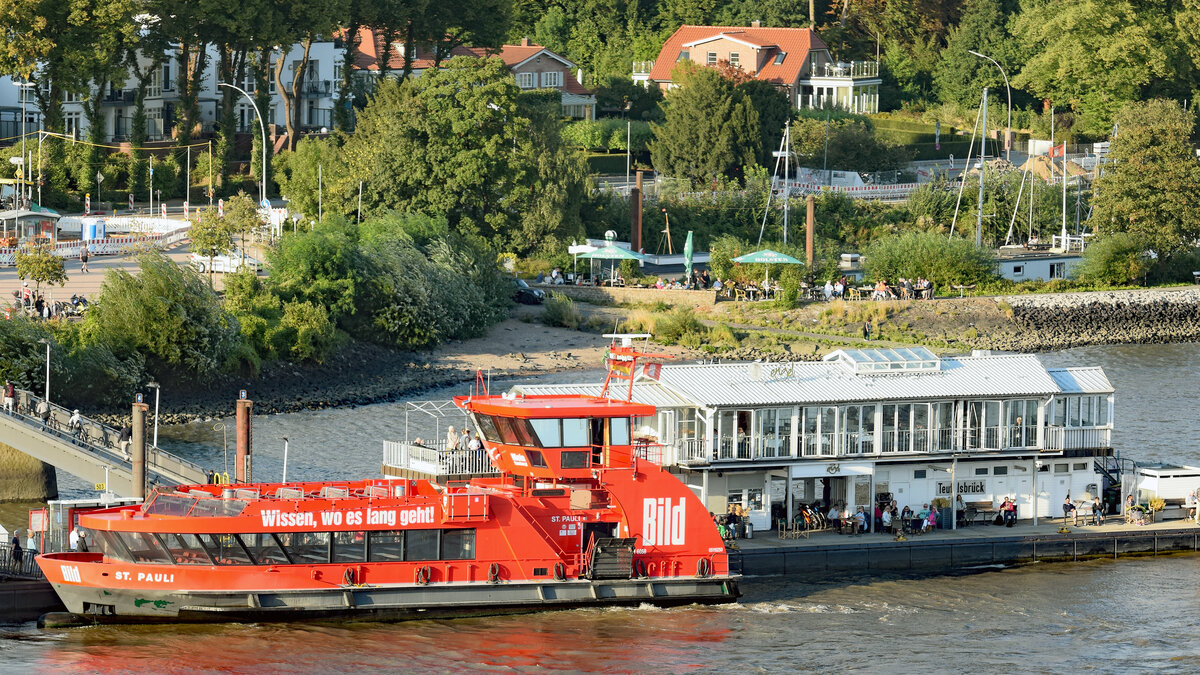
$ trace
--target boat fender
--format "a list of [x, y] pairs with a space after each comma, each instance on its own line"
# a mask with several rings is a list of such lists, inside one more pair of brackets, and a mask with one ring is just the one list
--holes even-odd
[[416, 582], [419, 584], [428, 584], [430, 579], [431, 571], [430, 567], [428, 565], [420, 567], [416, 571]]
[[702, 558], [698, 560], [697, 567], [697, 576], [706, 577], [710, 575], [711, 571], [711, 562], [706, 558]]
[[554, 578], [559, 581], [566, 581], [566, 568], [564, 562], [557, 562], [554, 566]]
[[648, 578], [647, 570], [646, 562], [642, 559], [640, 559], [635, 562], [635, 567], [638, 578]]
[[499, 578], [500, 571], [500, 567], [497, 562], [493, 562], [490, 566], [488, 572], [488, 578], [489, 582], [494, 583], [498, 582]]
[[348, 567], [344, 570], [343, 581], [344, 585], [350, 586], [354, 585], [355, 581], [355, 577], [354, 568]]

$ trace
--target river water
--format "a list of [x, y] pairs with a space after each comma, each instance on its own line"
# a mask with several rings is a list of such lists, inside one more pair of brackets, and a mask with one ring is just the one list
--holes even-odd
[[[707, 608], [578, 610], [513, 617], [401, 623], [114, 627], [41, 631], [30, 625], [0, 626], [0, 671], [176, 672], [249, 671], [264, 673], [388, 671], [760, 671], [953, 672], [1200, 671], [1200, 651], [1195, 642], [1200, 623], [1200, 557], [1177, 556], [1164, 558], [1035, 565], [950, 576], [859, 576], [852, 570], [836, 581], [770, 577], [745, 579], [740, 604]], [[1200, 344], [1088, 347], [1044, 355], [1049, 366], [1102, 365], [1118, 391], [1114, 444], [1124, 455], [1141, 460], [1200, 461], [1195, 385], [1200, 379]], [[272, 480], [282, 473], [282, 435], [290, 438], [289, 479], [331, 479], [378, 475], [382, 440], [404, 438], [405, 412], [403, 403], [255, 418], [255, 477]], [[160, 445], [219, 470], [224, 464], [223, 433], [211, 422], [160, 429]], [[445, 433], [427, 417], [409, 412], [410, 437]], [[62, 477], [63, 497], [84, 495], [86, 486]], [[461, 388], [421, 396], [432, 400], [463, 392]], [[579, 381], [576, 374], [553, 377]]]

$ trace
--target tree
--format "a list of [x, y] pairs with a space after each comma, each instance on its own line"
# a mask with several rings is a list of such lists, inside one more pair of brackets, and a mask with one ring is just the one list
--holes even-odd
[[967, 107], [975, 107], [980, 97], [979, 93], [984, 86], [992, 87], [992, 92], [1004, 93], [1004, 78], [995, 65], [968, 52], [976, 51], [995, 59], [1011, 75], [1020, 61], [1017, 44], [1007, 31], [1009, 16], [1003, 4], [992, 0], [970, 0], [965, 6], [960, 22], [950, 30], [945, 49], [941, 50], [938, 67], [934, 77], [934, 87], [939, 100], [958, 104]]
[[210, 289], [213, 285], [213, 258], [231, 251], [233, 247], [229, 222], [226, 218], [219, 217], [217, 210], [210, 208], [199, 211], [198, 217], [189, 230], [193, 251], [208, 258], [207, 270]]
[[62, 286], [68, 280], [63, 259], [57, 256], [48, 246], [39, 245], [22, 247], [16, 252], [15, 260], [18, 277], [23, 280], [28, 279], [36, 282], [35, 290], [39, 290], [42, 283], [52, 284]]
[[[294, 151], [281, 154], [275, 157], [273, 172], [280, 187], [280, 192], [288, 198], [290, 211], [302, 214], [305, 219], [315, 219], [319, 211], [319, 195], [324, 194], [324, 211], [330, 212], [350, 205], [349, 195], [338, 196], [334, 190], [349, 186], [344, 159], [336, 140], [332, 138], [310, 138], [301, 139]], [[320, 177], [323, 186], [317, 185]], [[353, 191], [357, 194], [357, 183]]]
[[1078, 277], [1084, 281], [1108, 285], [1118, 285], [1142, 281], [1153, 266], [1153, 262], [1147, 254], [1145, 245], [1140, 238], [1125, 232], [1116, 232], [1095, 241], [1086, 249], [1082, 263], [1077, 271]]
[[688, 180], [697, 185], [706, 185], [721, 177], [737, 175], [742, 167], [755, 163], [762, 146], [758, 114], [747, 94], [737, 89], [714, 69], [698, 66], [690, 62], [681, 62], [672, 73], [672, 80], [679, 85], [668, 93], [663, 104], [664, 118], [662, 124], [651, 124], [654, 137], [651, 146], [651, 157], [656, 170], [674, 177]]
[[762, 80], [749, 80], [738, 85], [737, 89], [744, 93], [748, 98], [758, 115], [761, 138], [761, 149], [758, 156], [758, 164], [769, 168], [774, 166], [773, 152], [778, 151], [786, 123], [793, 117], [792, 108], [787, 96], [782, 90], [770, 83]]
[[1157, 99], [1152, 101], [1126, 104], [1115, 117], [1119, 132], [1112, 142], [1108, 162], [1102, 176], [1096, 183], [1092, 223], [1100, 236], [1123, 232], [1134, 235], [1156, 256], [1160, 270], [1168, 265], [1172, 256], [1194, 248], [1200, 233], [1200, 167], [1193, 154], [1191, 140], [1196, 116], [1173, 101]]
[[1174, 24], [1161, 5], [1122, 0], [1103, 2], [1096, 0], [1062, 3], [1051, 0], [1026, 0], [1013, 24], [1013, 31], [1030, 57], [1021, 72], [1013, 78], [1013, 84], [1062, 107], [1069, 104], [1081, 118], [1081, 129], [1086, 133], [1102, 133], [1110, 128], [1113, 115], [1123, 104], [1155, 93], [1179, 98], [1188, 97], [1196, 83], [1196, 64], [1180, 58], [1180, 46]]

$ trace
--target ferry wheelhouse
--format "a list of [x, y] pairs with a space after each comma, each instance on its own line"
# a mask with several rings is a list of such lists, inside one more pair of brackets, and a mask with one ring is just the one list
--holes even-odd
[[[631, 419], [654, 415], [654, 406], [601, 397], [488, 395], [480, 382], [481, 395], [455, 399], [487, 437], [486, 452], [498, 473], [457, 481], [393, 478], [352, 481], [182, 486], [156, 489], [143, 504], [93, 510], [78, 517], [92, 550], [40, 555], [37, 561], [70, 612], [97, 621], [233, 621], [354, 616], [377, 619], [483, 614], [595, 605], [723, 603], [737, 599], [739, 575], [731, 574], [725, 547], [702, 501], [681, 481], [658, 464], [658, 447], [631, 437]], [[630, 372], [640, 353], [625, 350]]]

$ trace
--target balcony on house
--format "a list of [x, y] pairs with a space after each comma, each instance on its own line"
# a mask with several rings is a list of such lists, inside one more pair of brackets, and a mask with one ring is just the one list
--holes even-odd
[[105, 97], [101, 99], [101, 105], [131, 105], [135, 103], [137, 93], [135, 89], [118, 89], [116, 90], [110, 90]]
[[323, 129], [327, 130], [333, 127], [332, 109], [318, 108], [309, 108], [303, 112], [300, 125], [301, 129], [309, 131], [318, 131]]
[[852, 61], [850, 62], [839, 62], [827, 63], [814, 67], [813, 78], [862, 79], [879, 78], [879, 64], [875, 61]]
[[332, 80], [326, 80], [306, 79], [302, 84], [300, 95], [302, 97], [313, 97], [318, 98], [331, 96], [333, 91]]

